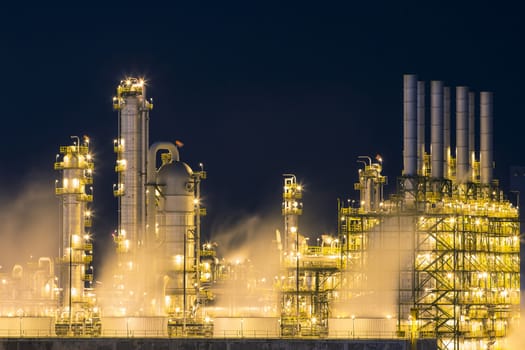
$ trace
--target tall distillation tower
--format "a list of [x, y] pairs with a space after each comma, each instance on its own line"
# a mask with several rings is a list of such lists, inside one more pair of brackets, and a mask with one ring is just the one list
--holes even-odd
[[155, 143], [150, 148], [150, 159], [154, 160], [158, 151], [163, 150], [169, 151], [161, 154], [162, 165], [157, 169], [153, 162], [149, 162], [148, 183], [155, 186], [148, 191], [148, 204], [151, 208], [150, 213], [155, 213], [154, 217], [148, 219], [155, 228], [153, 236], [154, 246], [149, 251], [154, 252], [157, 269], [158, 282], [153, 283], [157, 290], [151, 292], [157, 295], [155, 299], [163, 301], [161, 313], [169, 316], [168, 323], [168, 335], [211, 335], [213, 331], [213, 326], [206, 314], [204, 307], [211, 294], [205, 288], [201, 288], [201, 281], [207, 280], [201, 272], [200, 227], [200, 217], [205, 214], [205, 209], [200, 206], [200, 181], [206, 177], [205, 171], [194, 171], [185, 163], [179, 160], [179, 154], [175, 145], [168, 143]]
[[152, 104], [146, 100], [145, 83], [142, 79], [128, 78], [119, 84], [113, 106], [119, 113], [119, 136], [115, 142], [117, 157], [116, 170], [120, 181], [115, 185], [114, 193], [119, 199], [119, 223], [116, 238], [118, 258], [117, 289], [122, 305], [119, 315], [169, 315], [168, 332], [177, 334], [208, 333], [212, 330], [211, 323], [207, 322], [201, 307], [210, 296], [201, 286], [200, 229], [200, 217], [206, 214], [200, 203], [200, 183], [206, 176], [205, 170], [194, 171], [185, 163], [180, 160], [177, 145], [170, 142], [159, 142], [149, 145], [149, 114]]
[[[146, 87], [143, 79], [128, 78], [121, 81], [117, 89], [117, 95], [113, 100], [113, 108], [118, 111], [118, 137], [114, 142], [114, 150], [117, 155], [117, 161], [115, 169], [118, 174], [118, 182], [114, 187], [114, 194], [118, 199], [118, 226], [115, 238], [118, 253], [117, 272], [115, 276], [116, 289], [120, 291], [121, 297], [128, 301], [126, 306], [134, 308], [133, 312], [137, 312], [143, 306], [138, 304], [132, 306], [131, 300], [137, 300], [143, 292], [143, 282], [138, 278], [140, 266], [138, 266], [140, 248], [145, 244], [146, 234], [146, 196], [147, 164], [149, 113], [153, 106], [151, 102], [146, 99]], [[126, 310], [120, 310], [124, 314], [132, 310]]]
[[[94, 164], [89, 149], [89, 139], [85, 136], [82, 141], [79, 137], [73, 136], [73, 145], [60, 147], [60, 152], [54, 166], [55, 170], [60, 170], [62, 174], [61, 182], [57, 180], [55, 192], [60, 199], [61, 220], [60, 241], [58, 287], [60, 292], [59, 305], [56, 326], [57, 335], [64, 335], [69, 333], [77, 335], [84, 334], [97, 334], [100, 330], [100, 323], [94, 324], [93, 310], [95, 300], [90, 285], [93, 279], [91, 263], [93, 246], [92, 239], [89, 229], [91, 225], [91, 211], [88, 204], [93, 200], [92, 185]], [[62, 156], [61, 162], [57, 160]]]

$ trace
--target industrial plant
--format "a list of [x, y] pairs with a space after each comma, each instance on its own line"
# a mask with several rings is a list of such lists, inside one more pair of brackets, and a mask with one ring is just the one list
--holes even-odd
[[358, 201], [338, 200], [337, 233], [309, 236], [301, 230], [303, 186], [294, 174], [275, 174], [282, 177], [282, 227], [276, 227], [267, 246], [275, 251], [275, 261], [267, 261], [268, 268], [262, 272], [250, 261], [228, 261], [217, 253], [217, 243], [204, 240], [200, 225], [207, 212], [201, 203], [201, 186], [208, 176], [202, 165], [194, 170], [180, 158], [178, 142], [149, 142], [149, 115], [154, 105], [146, 94], [146, 85], [143, 79], [127, 78], [119, 83], [112, 105], [118, 116], [118, 135], [114, 142], [116, 181], [113, 190], [118, 206], [118, 226], [113, 234], [117, 259], [110, 279], [102, 289], [93, 284], [93, 239], [91, 234], [94, 162], [88, 137], [73, 137], [70, 145], [61, 146], [54, 165], [58, 178], [54, 189], [60, 204], [60, 256], [43, 257], [30, 264], [19, 263], [0, 276], [0, 336], [73, 337], [266, 338], [303, 339], [403, 339], [415, 344], [422, 339], [434, 339], [439, 350], [509, 349], [508, 335], [518, 327], [520, 314], [520, 232], [518, 207], [511, 203], [493, 176], [493, 96], [491, 92], [476, 93], [465, 86], [448, 87], [442, 81], [420, 82], [415, 74], [404, 75], [403, 108], [403, 172], [394, 182], [395, 193], [386, 197], [384, 187], [388, 183], [380, 157], [357, 156], [357, 181], [353, 186], [359, 197]]

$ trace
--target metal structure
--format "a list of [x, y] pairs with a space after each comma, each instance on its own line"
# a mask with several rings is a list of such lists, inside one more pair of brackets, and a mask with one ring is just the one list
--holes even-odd
[[334, 274], [340, 270], [340, 263], [337, 253], [337, 240], [331, 241], [327, 238], [323, 238], [323, 245], [319, 247], [311, 247], [307, 244], [310, 239], [300, 234], [298, 219], [302, 212], [302, 186], [297, 182], [295, 174], [284, 174], [284, 183], [282, 213], [284, 220], [285, 244], [281, 264], [281, 270], [278, 285], [280, 296], [280, 328], [282, 336], [327, 336], [329, 311], [328, 304], [332, 291], [336, 288]]
[[114, 142], [114, 150], [117, 155], [117, 159], [115, 169], [118, 174], [118, 183], [114, 185], [114, 194], [118, 199], [118, 226], [115, 237], [118, 255], [118, 268], [115, 274], [115, 281], [116, 289], [121, 291], [119, 298], [126, 306], [120, 308], [123, 314], [130, 312], [136, 313], [144, 309], [140, 296], [145, 292], [141, 287], [145, 284], [140, 270], [139, 262], [142, 258], [139, 253], [145, 242], [146, 228], [146, 205], [147, 153], [149, 145], [149, 112], [153, 106], [146, 96], [146, 85], [144, 79], [130, 78], [123, 79], [117, 88], [117, 94], [113, 99], [113, 108], [118, 111], [118, 137]]
[[[62, 177], [61, 181], [57, 181], [55, 191], [60, 200], [61, 206], [60, 255], [57, 261], [58, 269], [58, 277], [59, 305], [55, 327], [57, 335], [99, 335], [101, 330], [100, 319], [97, 315], [94, 296], [91, 286], [93, 279], [91, 263], [93, 250], [92, 238], [89, 231], [91, 224], [91, 212], [88, 204], [93, 201], [92, 188], [94, 163], [89, 150], [89, 140], [86, 136], [82, 140], [78, 137], [73, 136], [73, 144], [69, 146], [62, 146], [54, 166], [55, 170], [61, 171]], [[62, 156], [61, 162], [57, 160]]]
[[194, 172], [187, 164], [169, 157], [164, 157], [163, 165], [158, 169], [156, 180], [156, 214], [155, 235], [160, 258], [158, 264], [163, 284], [161, 288], [165, 306], [164, 312], [169, 316], [168, 323], [168, 336], [204, 335], [208, 336], [213, 334], [213, 325], [204, 308], [209, 296], [205, 287], [201, 287], [201, 280], [208, 280], [202, 274], [201, 270], [200, 237], [200, 217], [205, 214], [205, 209], [200, 206], [200, 181], [206, 177], [205, 171]]
[[[59, 336], [136, 336], [139, 328], [144, 336], [189, 337], [252, 337], [409, 338], [414, 346], [421, 338], [436, 338], [439, 350], [505, 349], [507, 334], [519, 320], [520, 286], [518, 209], [505, 198], [493, 176], [493, 94], [483, 91], [479, 98], [479, 153], [475, 149], [475, 94], [463, 86], [453, 90], [437, 80], [427, 84], [408, 74], [404, 78], [403, 172], [396, 182], [396, 193], [385, 200], [383, 188], [386, 184], [381, 157], [358, 156], [358, 181], [352, 188], [360, 193], [357, 201], [338, 201], [337, 235], [323, 233], [317, 238], [308, 237], [300, 228], [303, 188], [294, 174], [285, 174], [282, 197], [283, 237], [277, 229], [276, 240], [279, 258], [259, 270], [248, 257], [242, 261], [228, 261], [217, 256], [216, 244], [201, 241], [201, 217], [207, 214], [201, 203], [201, 182], [208, 176], [201, 165], [197, 172], [180, 159], [178, 141], [149, 144], [148, 127], [151, 102], [146, 99], [145, 81], [131, 77], [120, 82], [113, 105], [118, 112], [118, 137], [115, 141], [118, 181], [113, 190], [118, 199], [118, 226], [115, 237], [117, 258], [112, 291], [92, 289], [92, 239], [90, 235], [93, 163], [87, 138], [72, 137], [72, 145], [61, 147], [54, 166], [61, 174], [55, 190], [60, 200], [60, 252], [55, 261], [45, 257], [24, 267], [16, 264], [11, 274], [0, 274], [0, 321], [23, 336], [23, 316], [41, 317], [31, 323], [41, 326], [52, 321], [54, 333]], [[102, 299], [113, 302], [104, 304], [101, 318], [97, 304]], [[451, 95], [455, 95], [455, 113], [451, 113]], [[424, 96], [429, 85], [429, 104]]]
[[[442, 82], [432, 82], [432, 152], [438, 149], [438, 156], [431, 155], [431, 172], [416, 176], [413, 171], [406, 171], [398, 181], [398, 193], [377, 207], [369, 207], [361, 190], [362, 205], [358, 208], [341, 206], [339, 213], [341, 223], [339, 237], [347, 243], [342, 246], [342, 258], [348, 262], [344, 290], [356, 300], [367, 293], [378, 293], [370, 284], [374, 270], [367, 269], [378, 256], [373, 253], [379, 249], [383, 263], [392, 281], [391, 290], [395, 295], [393, 308], [397, 319], [397, 329], [400, 335], [408, 335], [414, 339], [421, 337], [437, 337], [439, 349], [468, 349], [503, 348], [509, 329], [518, 324], [520, 303], [519, 226], [518, 209], [505, 198], [492, 178], [492, 101], [490, 93], [481, 92], [481, 166], [468, 160], [468, 130], [467, 89], [463, 87], [457, 89], [457, 158], [450, 158], [448, 171], [442, 172], [443, 130], [441, 126]], [[416, 76], [405, 76], [406, 93], [411, 94], [405, 101], [415, 101], [414, 83]], [[415, 159], [405, 156], [405, 169], [412, 170]], [[405, 148], [412, 149], [412, 136], [406, 134]], [[372, 178], [381, 184], [381, 175], [372, 174]], [[408, 112], [415, 110], [414, 106], [406, 106]], [[413, 123], [413, 118], [405, 118], [406, 122]], [[406, 133], [414, 127], [405, 126]], [[359, 190], [363, 187], [360, 176]], [[476, 170], [481, 168], [481, 176]]]
[[[210, 295], [201, 284], [201, 265], [208, 266], [200, 260], [200, 219], [206, 212], [200, 202], [200, 182], [207, 177], [203, 169], [194, 172], [186, 163], [180, 161], [177, 145], [170, 142], [159, 142], [150, 146], [148, 133], [151, 102], [146, 100], [146, 85], [143, 79], [127, 78], [117, 88], [117, 95], [114, 99], [114, 109], [119, 110], [119, 136], [115, 143], [117, 158], [116, 170], [120, 181], [115, 186], [114, 193], [119, 199], [119, 226], [115, 239], [119, 256], [116, 291], [123, 298], [124, 314], [135, 313], [139, 315], [168, 315], [168, 335], [207, 335], [214, 329], [201, 305], [205, 304]], [[157, 160], [160, 154], [160, 166]]]

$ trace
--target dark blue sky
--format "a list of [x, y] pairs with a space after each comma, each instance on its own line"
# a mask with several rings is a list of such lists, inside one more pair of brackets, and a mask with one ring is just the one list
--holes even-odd
[[151, 113], [151, 142], [183, 140], [182, 159], [193, 167], [203, 162], [210, 178], [202, 185], [209, 216], [204, 220], [204, 235], [212, 235], [222, 223], [252, 215], [279, 216], [282, 173], [295, 173], [305, 185], [304, 234], [315, 235], [336, 229], [336, 198], [354, 198], [358, 155], [383, 155], [385, 172], [390, 178], [386, 193], [394, 192], [395, 177], [401, 174], [402, 148], [402, 74], [417, 73], [422, 80], [443, 80], [448, 86], [467, 85], [474, 91], [489, 90], [495, 93], [495, 145], [496, 175], [506, 187], [509, 165], [525, 163], [523, 136], [524, 29], [521, 9], [486, 2], [449, 6], [437, 1], [427, 7], [397, 1], [355, 5], [353, 1], [327, 2], [205, 2], [183, 1], [164, 8], [123, 4], [101, 8], [4, 8], [0, 17], [1, 67], [0, 101], [2, 105], [1, 196], [11, 196], [35, 176], [49, 179], [51, 192], [55, 176], [52, 167], [59, 145], [70, 143], [70, 135], [90, 134], [97, 158], [95, 184], [95, 234], [106, 239], [115, 227], [116, 213], [111, 187], [116, 180], [112, 142], [117, 132], [117, 114], [112, 111], [111, 100], [118, 82], [127, 75], [145, 76], [149, 83], [148, 95], [154, 99], [155, 107]]

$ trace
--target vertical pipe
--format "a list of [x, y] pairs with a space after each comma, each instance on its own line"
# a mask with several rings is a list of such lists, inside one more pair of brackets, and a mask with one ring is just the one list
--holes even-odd
[[417, 135], [416, 131], [417, 115], [416, 109], [417, 109], [417, 75], [404, 74], [404, 79], [404, 153], [404, 176], [412, 176], [416, 175], [417, 159]]
[[432, 81], [431, 84], [431, 161], [431, 174], [433, 178], [443, 178], [443, 104], [443, 81]]
[[480, 157], [481, 179], [481, 185], [491, 185], [493, 174], [492, 170], [493, 166], [493, 94], [490, 92], [481, 92], [480, 95]]
[[464, 86], [456, 87], [456, 182], [459, 184], [467, 183], [469, 171], [468, 167], [469, 163], [468, 148], [468, 116], [467, 114], [468, 88]]
[[450, 109], [451, 105], [450, 98], [451, 98], [450, 91], [450, 87], [443, 87], [444, 100], [444, 104], [443, 109], [444, 113], [443, 128], [443, 148], [444, 154], [443, 161], [444, 177], [450, 180], [451, 174], [450, 164], [451, 160], [451, 137], [450, 128], [451, 118]]
[[477, 176], [474, 164], [475, 164], [475, 104], [475, 92], [468, 92], [468, 125], [469, 135], [468, 148], [469, 164], [469, 168], [471, 171], [470, 177], [473, 182], [475, 181]]
[[418, 81], [417, 84], [417, 170], [420, 175], [425, 175], [425, 165], [424, 161], [425, 149], [425, 81]]

